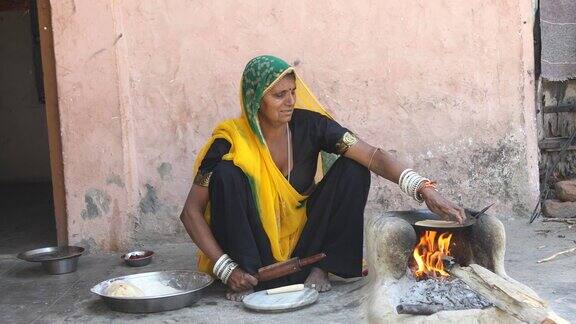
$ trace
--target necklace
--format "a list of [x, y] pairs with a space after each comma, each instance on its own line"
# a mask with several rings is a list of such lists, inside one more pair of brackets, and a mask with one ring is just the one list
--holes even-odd
[[287, 132], [287, 141], [288, 161], [288, 174], [287, 179], [289, 183], [290, 181], [290, 176], [292, 168], [292, 153], [291, 134], [290, 129], [288, 123], [286, 128]]

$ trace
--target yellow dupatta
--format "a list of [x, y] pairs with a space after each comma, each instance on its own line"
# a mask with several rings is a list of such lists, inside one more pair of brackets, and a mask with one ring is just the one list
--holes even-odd
[[[272, 56], [260, 56], [251, 60], [245, 68], [241, 82], [240, 99], [243, 114], [240, 118], [224, 121], [215, 128], [211, 137], [199, 153], [194, 166], [194, 173], [197, 173], [201, 162], [215, 139], [222, 138], [232, 144], [229, 153], [225, 154], [221, 159], [231, 161], [244, 172], [248, 179], [260, 218], [266, 234], [269, 240], [273, 257], [278, 261], [285, 261], [290, 257], [298, 241], [307, 219], [305, 204], [306, 196], [299, 194], [282, 174], [273, 160], [260, 129], [257, 115], [262, 97], [276, 82], [289, 73], [294, 72], [296, 79], [296, 99], [295, 107], [317, 112], [331, 118], [330, 114], [325, 110], [302, 80], [295, 72], [293, 67], [280, 59]], [[208, 273], [212, 273], [213, 263], [205, 254], [200, 251], [198, 261], [199, 270]], [[210, 223], [210, 206], [208, 205], [205, 212], [205, 220]]]

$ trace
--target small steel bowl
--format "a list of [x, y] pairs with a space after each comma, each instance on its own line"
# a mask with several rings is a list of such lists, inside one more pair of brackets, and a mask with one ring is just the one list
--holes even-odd
[[150, 264], [152, 257], [154, 253], [153, 251], [132, 251], [121, 256], [121, 257], [127, 265], [134, 267], [139, 267], [144, 266]]
[[75, 246], [64, 246], [60, 247], [49, 247], [32, 250], [20, 253], [17, 257], [20, 259], [31, 262], [41, 262], [47, 273], [56, 275], [68, 273], [76, 271], [79, 258], [84, 251], [84, 248]]

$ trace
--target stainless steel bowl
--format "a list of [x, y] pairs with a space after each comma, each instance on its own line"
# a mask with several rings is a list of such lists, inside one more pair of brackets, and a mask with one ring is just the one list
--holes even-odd
[[[213, 281], [212, 277], [204, 273], [187, 270], [175, 270], [173, 271], [166, 271], [150, 272], [119, 277], [103, 281], [91, 288], [91, 291], [99, 296], [108, 304], [111, 309], [122, 312], [135, 313], [149, 313], [165, 311], [177, 309], [189, 306], [198, 300], [202, 295], [205, 290]], [[117, 282], [123, 282], [135, 287], [142, 292], [142, 296], [134, 297], [119, 297], [111, 296], [108, 291], [112, 284]]]
[[84, 248], [75, 246], [64, 246], [60, 247], [49, 247], [31, 250], [19, 254], [16, 256], [20, 259], [31, 262], [41, 262], [45, 270], [50, 274], [62, 274], [76, 271], [79, 258], [84, 251]]
[[152, 257], [154, 253], [153, 251], [134, 251], [125, 254], [121, 256], [121, 257], [127, 265], [134, 267], [139, 267], [144, 266], [150, 264]]

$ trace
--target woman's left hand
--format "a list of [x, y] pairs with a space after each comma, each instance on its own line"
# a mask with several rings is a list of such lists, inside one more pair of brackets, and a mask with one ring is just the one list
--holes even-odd
[[455, 220], [459, 222], [459, 223], [463, 223], [466, 217], [465, 215], [465, 211], [463, 208], [456, 205], [445, 198], [438, 192], [432, 188], [423, 188], [420, 192], [421, 197], [423, 198], [430, 211], [431, 211], [438, 215], [445, 220]]

